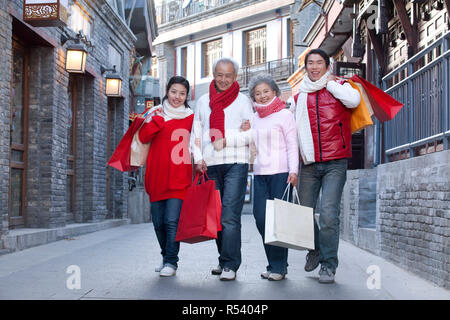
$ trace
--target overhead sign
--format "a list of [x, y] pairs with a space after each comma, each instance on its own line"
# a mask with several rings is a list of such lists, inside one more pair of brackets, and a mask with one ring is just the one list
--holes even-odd
[[68, 0], [24, 0], [23, 20], [33, 26], [40, 27], [45, 27], [66, 26], [68, 19]]

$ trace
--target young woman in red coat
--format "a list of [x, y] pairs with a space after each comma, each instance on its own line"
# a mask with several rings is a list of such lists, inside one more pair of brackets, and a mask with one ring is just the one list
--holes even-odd
[[189, 82], [181, 76], [175, 76], [170, 79], [166, 88], [166, 95], [163, 99], [161, 106], [149, 122], [145, 123], [139, 132], [139, 138], [142, 143], [151, 143], [147, 162], [145, 178], [145, 188], [150, 198], [153, 223], [160, 246], [163, 259], [162, 265], [155, 270], [162, 276], [172, 276], [176, 274], [179, 248], [179, 242], [175, 242], [175, 238], [181, 209], [186, 190], [191, 185], [192, 177], [192, 167], [189, 149], [190, 134], [194, 115], [186, 101], [189, 90]]

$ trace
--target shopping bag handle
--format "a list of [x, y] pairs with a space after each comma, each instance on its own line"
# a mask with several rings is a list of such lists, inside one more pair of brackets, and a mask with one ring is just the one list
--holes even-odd
[[[289, 201], [290, 195], [290, 183], [288, 183], [286, 188], [281, 199], [282, 200], [283, 200], [287, 192], [287, 196], [286, 201], [290, 202]], [[297, 203], [300, 204], [299, 196], [298, 195], [297, 189], [294, 185], [293, 190], [293, 196], [292, 203], [295, 203], [295, 198], [297, 198]]]
[[205, 177], [206, 175], [207, 180], [211, 180], [210, 179], [207, 174], [206, 171], [201, 171], [203, 172], [197, 172], [196, 176], [194, 180], [193, 185], [197, 185], [198, 184], [198, 180], [200, 179], [200, 183], [204, 183], [206, 181]]

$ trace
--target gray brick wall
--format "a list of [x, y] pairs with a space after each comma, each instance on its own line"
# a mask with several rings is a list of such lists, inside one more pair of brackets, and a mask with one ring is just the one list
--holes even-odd
[[[8, 184], [4, 182], [9, 180], [9, 154], [10, 134], [9, 130], [10, 126], [10, 86], [11, 76], [10, 72], [2, 72], [0, 79], [0, 179], [2, 182], [0, 186], [0, 235], [6, 233], [8, 229], [8, 219], [7, 212], [5, 212], [4, 208], [8, 208]], [[0, 70], [10, 70], [11, 62], [11, 50], [12, 42], [11, 38], [12, 32], [12, 20], [9, 14], [4, 9], [0, 9]], [[0, 0], [0, 8], [6, 8], [7, 0]]]
[[[366, 170], [349, 170], [341, 204], [340, 229], [342, 238], [375, 253], [424, 278], [446, 288], [450, 288], [450, 253], [449, 244], [450, 228], [449, 224], [450, 216], [450, 150], [439, 152], [410, 159], [379, 165], [376, 169]], [[376, 202], [375, 207], [367, 211], [361, 204], [364, 200], [372, 197], [367, 195], [371, 187], [376, 195]], [[368, 216], [376, 215], [376, 223], [374, 228], [367, 228], [366, 222]], [[374, 176], [376, 181], [376, 186], [369, 187], [372, 183]]]
[[[100, 74], [100, 65], [108, 67], [108, 44], [113, 42], [122, 54], [122, 67], [121, 71], [123, 99], [113, 98], [116, 105], [113, 118], [111, 148], [115, 149], [120, 139], [128, 127], [129, 97], [128, 80], [130, 51], [136, 39], [131, 32], [105, 4], [105, 0], [77, 2], [88, 10], [93, 23], [92, 34], [93, 50], [88, 53], [87, 67], [90, 74], [71, 76], [77, 83], [77, 104], [76, 121], [77, 125], [75, 177], [76, 181], [75, 202], [75, 219], [68, 215], [66, 199], [68, 136], [67, 110], [69, 106], [69, 75], [65, 70], [65, 48], [60, 45], [61, 30], [57, 28], [38, 28], [57, 44], [57, 48], [34, 45], [30, 46], [30, 88], [26, 210], [26, 227], [37, 228], [50, 228], [63, 226], [69, 222], [89, 222], [100, 221], [113, 215], [108, 215], [106, 201], [107, 124], [108, 98], [104, 95], [105, 75]], [[0, 180], [9, 182], [9, 166], [10, 90], [10, 75], [12, 48], [12, 17], [9, 13], [10, 9], [21, 16], [23, 1], [12, 1], [0, 0], [0, 68], [5, 71], [0, 79]], [[111, 197], [114, 201], [114, 217], [127, 217], [127, 199], [128, 191], [127, 174], [111, 169]], [[3, 183], [0, 187], [0, 237], [8, 233], [8, 183]]]
[[431, 281], [450, 289], [450, 260], [449, 240], [450, 232], [449, 224], [450, 214], [450, 150], [424, 156], [382, 165], [378, 169], [377, 189], [378, 199], [377, 207], [378, 211], [380, 237], [381, 241], [380, 246], [381, 256], [393, 261]]

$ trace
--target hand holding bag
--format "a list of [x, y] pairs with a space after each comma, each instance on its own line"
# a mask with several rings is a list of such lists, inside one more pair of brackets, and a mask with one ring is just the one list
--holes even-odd
[[361, 101], [359, 105], [355, 108], [351, 110], [352, 114], [351, 115], [350, 122], [351, 132], [352, 134], [365, 128], [374, 124], [373, 123], [369, 111], [367, 107], [366, 101], [361, 93], [361, 91], [357, 85], [353, 81], [349, 79], [348, 82], [351, 86], [359, 92], [361, 96]]
[[[199, 185], [198, 183], [200, 175], [198, 172], [193, 183], [187, 190], [180, 214], [180, 217], [175, 241], [191, 243], [195, 243], [208, 240], [217, 239], [217, 232], [222, 230], [221, 225], [221, 200], [219, 190], [215, 190], [215, 181], [208, 178], [206, 173], [202, 173], [202, 178]], [[205, 180], [205, 175], [208, 180]]]
[[140, 117], [136, 117], [120, 141], [107, 164], [112, 167], [120, 171], [124, 172], [138, 169], [140, 167], [131, 165], [130, 161], [131, 145], [135, 134], [139, 129], [144, 122], [144, 118]]
[[[297, 189], [293, 187], [293, 202], [283, 201], [284, 197], [287, 192], [287, 201], [289, 198], [289, 183], [282, 198], [283, 199], [266, 200], [266, 207], [265, 234], [265, 244], [300, 250], [314, 250], [314, 217], [313, 208], [306, 207], [299, 204], [299, 199]], [[296, 198], [298, 204], [294, 203]]]
[[[107, 164], [112, 167], [120, 171], [124, 172], [138, 169], [140, 167], [145, 165], [149, 150], [150, 144], [142, 144], [137, 137], [140, 129], [144, 123], [149, 121], [156, 110], [161, 107], [157, 106], [143, 113], [137, 115], [120, 141]], [[136, 142], [134, 150], [132, 147], [135, 141]]]
[[363, 78], [357, 75], [353, 75], [350, 79], [354, 82], [362, 85], [369, 100], [375, 116], [380, 122], [384, 122], [393, 119], [403, 106], [403, 104], [396, 100], [388, 94], [379, 88], [375, 86]]

